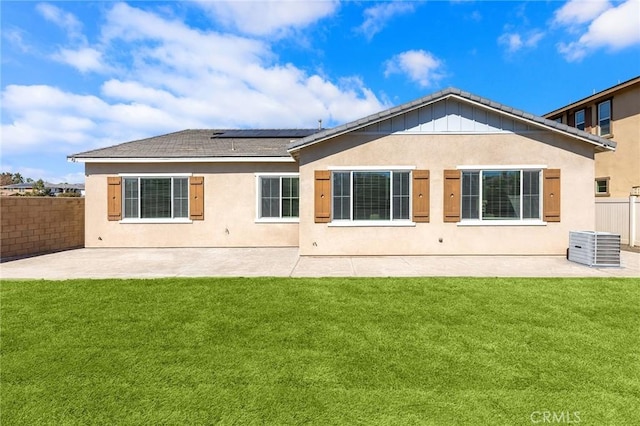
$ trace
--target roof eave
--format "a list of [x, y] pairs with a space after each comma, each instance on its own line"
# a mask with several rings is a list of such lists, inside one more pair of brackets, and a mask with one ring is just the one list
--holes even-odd
[[640, 76], [639, 76], [618, 84], [573, 102], [562, 107], [544, 114], [543, 117], [552, 117], [582, 106], [582, 105], [597, 101], [597, 100], [610, 97], [619, 91], [624, 90], [636, 84], [640, 84]]
[[272, 156], [268, 157], [252, 156], [220, 157], [128, 157], [85, 157], [69, 156], [67, 158], [68, 162], [87, 163], [288, 163], [295, 162], [294, 158], [290, 156]]

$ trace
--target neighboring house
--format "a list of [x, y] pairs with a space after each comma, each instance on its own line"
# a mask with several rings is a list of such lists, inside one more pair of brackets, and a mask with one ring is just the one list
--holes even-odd
[[[45, 182], [44, 187], [50, 190], [51, 195], [57, 196], [64, 193], [77, 193], [84, 196], [84, 184], [65, 184], [67, 183], [55, 184]], [[28, 193], [33, 192], [34, 186], [37, 182], [24, 182], [26, 183], [12, 184], [0, 187], [0, 195], [10, 196], [13, 195], [25, 195]]]
[[301, 255], [401, 255], [506, 254], [534, 255], [566, 253], [569, 231], [594, 229], [593, 178], [594, 153], [615, 150], [615, 142], [452, 88], [329, 130], [188, 130], [72, 155], [69, 160], [86, 163], [86, 247], [245, 247], [298, 246]]
[[640, 77], [636, 77], [570, 104], [544, 115], [545, 118], [551, 119], [605, 138], [609, 138], [617, 143], [616, 152], [610, 151], [598, 153], [595, 158], [595, 195], [599, 197], [629, 197], [633, 187], [640, 187]]
[[33, 190], [34, 182], [27, 182], [25, 183], [11, 184], [0, 187], [0, 195], [7, 196], [18, 194], [22, 195]]

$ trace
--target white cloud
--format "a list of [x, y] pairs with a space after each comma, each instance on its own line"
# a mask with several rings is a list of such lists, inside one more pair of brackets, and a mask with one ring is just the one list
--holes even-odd
[[86, 46], [85, 56], [68, 53], [64, 59], [78, 69], [88, 71], [100, 70], [106, 74], [100, 93], [95, 95], [81, 94], [46, 85], [9, 85], [2, 90], [2, 153], [33, 153], [53, 151], [69, 154], [99, 147], [188, 128], [241, 127], [316, 127], [318, 119], [323, 119], [326, 127], [359, 118], [388, 107], [356, 76], [347, 76], [333, 80], [321, 75], [310, 73], [288, 63], [279, 63], [269, 44], [259, 40], [192, 28], [176, 18], [168, 18], [118, 2], [104, 15], [99, 45]]
[[36, 6], [36, 10], [47, 20], [55, 24], [67, 32], [67, 35], [71, 40], [83, 43], [87, 41], [82, 33], [82, 24], [73, 14], [66, 12], [59, 8], [48, 3], [40, 3]]
[[368, 39], [371, 39], [385, 27], [388, 21], [394, 17], [394, 16], [413, 12], [415, 9], [415, 4], [411, 2], [396, 1], [378, 4], [369, 8], [364, 11], [365, 21], [358, 27], [358, 31], [363, 33]]
[[52, 59], [65, 63], [75, 68], [81, 72], [84, 73], [91, 71], [97, 72], [104, 71], [106, 67], [102, 60], [102, 52], [99, 51], [93, 48], [85, 47], [77, 50], [62, 48], [58, 53], [51, 55]]
[[444, 77], [443, 66], [443, 62], [431, 53], [423, 50], [410, 50], [396, 55], [385, 63], [385, 77], [394, 74], [405, 74], [414, 82], [425, 88], [433, 86]]
[[11, 28], [2, 30], [2, 37], [6, 39], [10, 44], [18, 48], [21, 52], [25, 53], [29, 53], [33, 50], [31, 46], [24, 41], [24, 31], [20, 29], [16, 28]]
[[523, 45], [522, 39], [519, 34], [515, 33], [503, 33], [498, 39], [498, 43], [506, 46], [509, 52], [514, 52], [520, 49]]
[[611, 3], [607, 0], [570, 0], [554, 13], [554, 23], [565, 26], [573, 26], [579, 24], [583, 24], [591, 21], [597, 17], [603, 12], [611, 7]]
[[100, 50], [93, 47], [89, 47], [87, 39], [83, 33], [83, 26], [80, 20], [74, 15], [48, 3], [40, 3], [36, 6], [36, 10], [47, 20], [62, 28], [66, 33], [70, 43], [70, 47], [60, 47], [57, 52], [49, 55], [51, 59], [68, 65], [76, 69], [82, 73], [93, 72], [105, 72], [110, 68], [103, 62], [103, 54]]
[[470, 19], [476, 22], [478, 22], [482, 21], [483, 17], [481, 13], [479, 11], [475, 10], [468, 16], [468, 19]]
[[[589, 54], [600, 48], [607, 48], [613, 50], [618, 50], [635, 45], [640, 44], [640, 0], [629, 0], [614, 7], [602, 8], [596, 13], [592, 13], [582, 18], [584, 23], [589, 22], [588, 26], [577, 40], [566, 43], [562, 42], [558, 43], [558, 51], [569, 61], [580, 61]], [[571, 23], [566, 23], [571, 31], [575, 31]], [[557, 20], [560, 24], [566, 22]]]
[[586, 45], [595, 47], [606, 46], [615, 49], [619, 49], [640, 43], [640, 1], [636, 0], [630, 0], [614, 8], [609, 9], [593, 20], [587, 32], [580, 38], [580, 42]]
[[238, 30], [244, 34], [262, 36], [271, 35], [282, 36], [286, 34], [292, 29], [300, 29], [334, 13], [340, 3], [332, 0], [315, 1], [293, 0], [269, 0], [257, 2], [251, 1], [220, 1], [200, 0], [196, 2], [208, 12], [214, 19], [230, 28]]
[[507, 32], [502, 34], [498, 39], [498, 44], [505, 46], [508, 53], [514, 53], [526, 47], [529, 48], [535, 48], [539, 42], [544, 37], [544, 33], [540, 31], [535, 30], [523, 36], [521, 34], [513, 32]]

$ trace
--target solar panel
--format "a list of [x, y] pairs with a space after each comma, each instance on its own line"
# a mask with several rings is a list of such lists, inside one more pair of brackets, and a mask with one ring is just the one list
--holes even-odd
[[308, 136], [319, 131], [316, 129], [234, 129], [230, 130], [225, 130], [222, 134], [214, 133], [214, 136], [218, 138], [300, 138]]

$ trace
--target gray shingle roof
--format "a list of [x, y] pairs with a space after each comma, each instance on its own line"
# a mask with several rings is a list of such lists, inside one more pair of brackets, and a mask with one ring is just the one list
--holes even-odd
[[184, 158], [239, 157], [290, 157], [287, 151], [287, 146], [294, 140], [311, 134], [318, 131], [309, 129], [255, 129], [251, 130], [227, 129], [192, 129], [177, 132], [149, 138], [124, 143], [112, 146], [70, 155], [69, 159], [132, 158]]
[[407, 103], [385, 110], [339, 126], [314, 133], [308, 136], [293, 142], [288, 146], [288, 151], [292, 153], [302, 148], [342, 134], [362, 128], [374, 123], [385, 120], [434, 102], [453, 96], [482, 105], [496, 111], [528, 122], [535, 125], [564, 133], [590, 143], [603, 149], [615, 149], [616, 143], [608, 139], [597, 136], [557, 122], [543, 118], [476, 95], [454, 88], [448, 88], [443, 90]]

